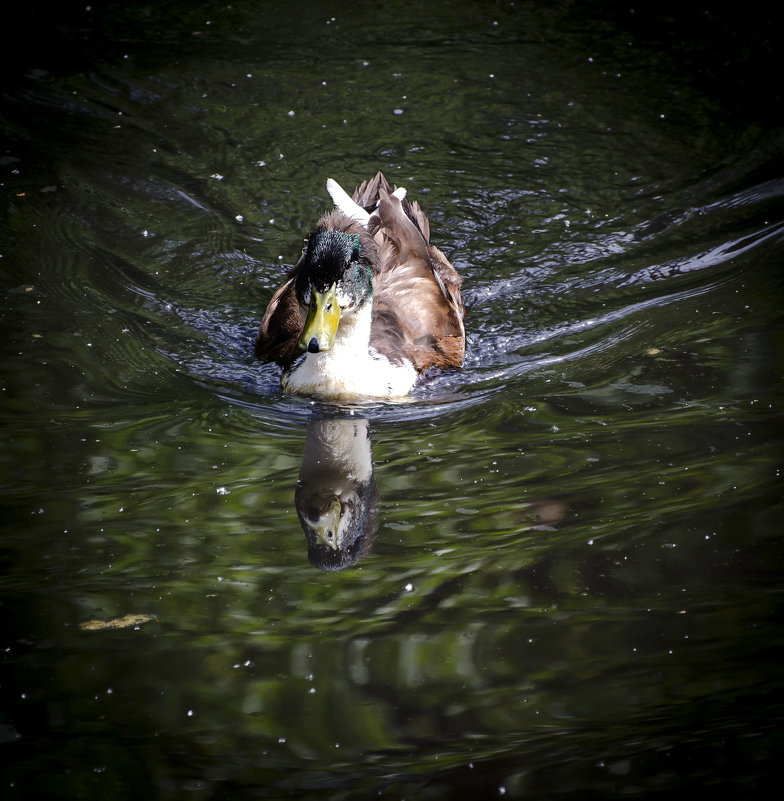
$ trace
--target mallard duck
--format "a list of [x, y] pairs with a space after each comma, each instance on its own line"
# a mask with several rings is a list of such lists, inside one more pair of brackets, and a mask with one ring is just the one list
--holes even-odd
[[410, 392], [420, 373], [429, 368], [453, 368], [462, 365], [465, 350], [464, 309], [460, 291], [461, 277], [440, 250], [429, 243], [429, 221], [417, 202], [408, 202], [404, 188], [392, 189], [380, 171], [371, 181], [360, 184], [351, 197], [331, 178], [326, 187], [337, 208], [323, 216], [307, 240], [301, 257], [271, 300], [260, 324], [255, 345], [255, 356], [264, 361], [274, 361], [283, 368], [281, 383], [284, 391], [333, 398], [364, 396], [390, 398], [404, 397]]

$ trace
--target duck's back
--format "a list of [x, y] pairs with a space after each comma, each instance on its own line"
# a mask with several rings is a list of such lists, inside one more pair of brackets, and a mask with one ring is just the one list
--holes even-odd
[[373, 277], [374, 291], [373, 322], [371, 346], [392, 360], [408, 358], [419, 372], [429, 367], [448, 368], [461, 366], [465, 352], [464, 309], [460, 291], [461, 277], [440, 250], [429, 243], [429, 222], [416, 201], [412, 203], [393, 194], [383, 175], [379, 173], [369, 184], [362, 184], [354, 194], [354, 200], [361, 206], [370, 209], [378, 203], [378, 212], [371, 216], [369, 225], [379, 248], [379, 266]]

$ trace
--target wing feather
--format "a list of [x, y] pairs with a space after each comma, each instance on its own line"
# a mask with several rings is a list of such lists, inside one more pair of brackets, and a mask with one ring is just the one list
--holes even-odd
[[458, 273], [440, 250], [430, 244], [425, 232], [429, 232], [429, 224], [420, 207], [391, 194], [388, 186], [379, 188], [379, 221], [375, 234], [380, 250], [380, 271], [374, 278], [374, 319], [371, 342], [375, 349], [391, 358], [403, 356], [409, 359], [419, 371], [432, 367], [446, 368], [460, 366], [464, 358], [465, 338], [463, 321], [464, 308], [460, 292], [461, 279]]
[[268, 305], [260, 325], [255, 343], [255, 356], [262, 361], [273, 361], [286, 368], [299, 354], [298, 340], [304, 327], [299, 304], [295, 291], [295, 276], [292, 272], [287, 280], [274, 294]]

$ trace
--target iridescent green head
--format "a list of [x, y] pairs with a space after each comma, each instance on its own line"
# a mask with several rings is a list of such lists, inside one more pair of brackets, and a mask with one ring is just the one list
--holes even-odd
[[353, 312], [372, 300], [373, 289], [370, 259], [364, 257], [360, 234], [332, 229], [317, 229], [309, 238], [296, 281], [296, 293], [301, 305], [309, 310], [299, 344], [300, 349], [315, 353], [329, 349], [334, 345], [341, 314]]

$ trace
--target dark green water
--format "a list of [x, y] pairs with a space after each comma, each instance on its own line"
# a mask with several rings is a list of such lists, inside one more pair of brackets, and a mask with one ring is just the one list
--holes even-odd
[[[782, 255], [784, 251], [784, 148], [777, 92], [758, 82], [769, 41], [764, 18], [745, 31], [721, 17], [605, 9], [601, 4], [406, 3], [253, 3], [67, 6], [29, 17], [11, 53], [0, 94], [2, 255], [0, 793], [4, 799], [449, 798], [656, 797], [686, 791], [759, 797], [779, 775], [784, 717], [782, 604]], [[331, 175], [349, 189], [379, 169], [420, 201], [430, 217], [434, 240], [463, 273], [470, 345], [463, 371], [430, 377], [407, 403], [336, 409], [280, 394], [278, 369], [251, 361], [252, 340], [264, 306], [327, 201], [323, 181]], [[334, 573], [312, 567], [294, 501], [307, 443], [357, 430], [372, 448], [374, 519], [355, 564]]]

